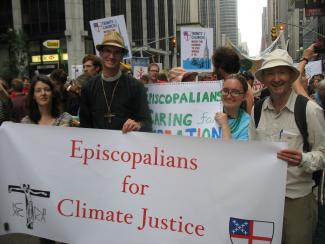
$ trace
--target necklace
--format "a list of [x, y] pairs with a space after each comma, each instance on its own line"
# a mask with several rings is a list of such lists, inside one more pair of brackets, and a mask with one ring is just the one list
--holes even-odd
[[106, 104], [107, 108], [107, 112], [104, 116], [104, 118], [107, 118], [109, 124], [110, 123], [111, 123], [112, 118], [116, 115], [114, 114], [113, 114], [111, 110], [111, 106], [113, 102], [115, 94], [116, 89], [119, 83], [119, 80], [121, 79], [118, 79], [113, 89], [112, 96], [110, 100], [110, 103], [108, 104], [107, 96], [105, 90], [104, 85], [102, 77], [101, 80], [102, 88]]

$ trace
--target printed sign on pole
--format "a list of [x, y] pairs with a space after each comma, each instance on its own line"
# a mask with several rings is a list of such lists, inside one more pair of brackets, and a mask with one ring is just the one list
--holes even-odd
[[147, 66], [143, 67], [145, 66], [135, 66], [133, 67], [134, 71], [134, 76], [136, 79], [140, 79], [143, 75], [148, 73], [148, 68]]
[[181, 66], [186, 70], [190, 71], [205, 72], [209, 72], [213, 71], [212, 64], [212, 58], [211, 60], [213, 49], [213, 28], [191, 28], [185, 27], [181, 29]]
[[[117, 16], [109, 17], [101, 19], [93, 20], [90, 21], [90, 23], [94, 44], [95, 46], [102, 43], [104, 36], [104, 34], [110, 31], [115, 31], [120, 33], [124, 41], [124, 43], [127, 50], [128, 48], [128, 53], [124, 55], [123, 59], [127, 59], [132, 58], [132, 53], [127, 32], [124, 16], [125, 15], [119, 15]], [[96, 49], [96, 54], [99, 55], [99, 53]]]
[[148, 73], [149, 58], [147, 57], [132, 57], [131, 62], [131, 63], [133, 70], [133, 75], [136, 79], [140, 79], [142, 76], [143, 75]]

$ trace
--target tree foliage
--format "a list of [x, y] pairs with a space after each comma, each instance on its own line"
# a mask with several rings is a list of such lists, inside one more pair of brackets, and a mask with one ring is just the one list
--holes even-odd
[[21, 77], [28, 73], [28, 57], [29, 49], [27, 39], [28, 41], [27, 35], [21, 30], [16, 31], [12, 29], [8, 29], [7, 33], [0, 35], [0, 39], [8, 44], [9, 50], [9, 59], [5, 63], [4, 72], [3, 76], [9, 78], [17, 77]]

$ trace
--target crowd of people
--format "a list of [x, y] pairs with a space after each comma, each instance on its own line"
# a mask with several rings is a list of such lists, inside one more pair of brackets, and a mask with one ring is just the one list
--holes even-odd
[[[33, 81], [16, 79], [12, 80], [10, 89], [4, 80], [0, 78], [0, 124], [4, 121], [10, 121], [33, 124], [61, 126], [78, 126], [86, 128], [108, 129], [121, 130], [124, 134], [133, 131], [143, 131], [148, 132], [152, 131], [151, 117], [144, 84], [167, 82], [179, 82], [205, 80], [224, 80], [221, 92], [224, 111], [215, 113], [215, 119], [222, 131], [222, 139], [274, 141], [286, 141], [289, 148], [278, 151], [277, 156], [288, 164], [288, 169], [283, 226], [283, 244], [325, 244], [325, 220], [324, 193], [316, 194], [317, 187], [319, 191], [324, 189], [324, 176], [316, 188], [313, 173], [325, 169], [325, 80], [322, 74], [314, 75], [308, 82], [305, 72], [305, 65], [316, 56], [313, 45], [306, 49], [297, 68], [293, 64], [293, 60], [285, 50], [277, 49], [266, 56], [260, 69], [254, 75], [248, 71], [239, 74], [240, 62], [237, 52], [227, 47], [221, 47], [215, 50], [213, 56], [214, 74], [201, 75], [195, 72], [189, 72], [179, 67], [172, 68], [167, 75], [160, 74], [160, 66], [154, 62], [148, 66], [148, 74], [143, 75], [140, 82], [121, 69], [121, 63], [127, 50], [119, 32], [107, 32], [101, 44], [96, 45], [100, 57], [91, 54], [84, 57], [83, 64], [84, 74], [71, 81], [67, 81], [67, 75], [62, 69], [54, 70], [49, 76], [41, 75], [34, 77]], [[263, 92], [257, 93], [253, 91], [254, 79], [264, 84]], [[297, 118], [298, 106], [302, 107], [306, 116]], [[303, 121], [305, 126], [301, 129], [297, 120]], [[51, 241], [42, 239], [44, 244]], [[317, 199], [320, 206], [317, 210]]]

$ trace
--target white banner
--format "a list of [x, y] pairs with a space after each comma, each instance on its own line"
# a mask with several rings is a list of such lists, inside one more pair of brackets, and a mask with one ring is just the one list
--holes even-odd
[[213, 35], [213, 28], [195, 28], [181, 27], [181, 67], [188, 71], [207, 72], [213, 71], [212, 63], [213, 43], [214, 40]]
[[[92, 33], [95, 48], [97, 44], [101, 44], [103, 40], [104, 36], [105, 33], [111, 31], [115, 31], [120, 33], [124, 41], [126, 49], [128, 49], [128, 53], [122, 58], [127, 59], [132, 58], [132, 53], [127, 32], [124, 16], [125, 15], [117, 15], [119, 16], [114, 16], [90, 21], [90, 25]], [[99, 53], [96, 49], [96, 54], [99, 55]]]
[[100, 244], [104, 243], [117, 244], [160, 244], [261, 243], [280, 243], [286, 179], [286, 163], [276, 159], [276, 152], [285, 145], [279, 143], [220, 141], [190, 137], [170, 136], [135, 132], [124, 134], [118, 131], [4, 123], [0, 128], [0, 234], [11, 233], [25, 233], [71, 244]]
[[145, 85], [148, 89], [147, 94], [149, 106], [151, 111], [154, 132], [162, 134], [180, 135], [211, 138], [221, 138], [221, 129], [214, 119], [215, 113], [222, 111], [221, 93], [220, 92], [222, 88], [222, 81], [212, 81], [208, 82], [193, 82], [173, 83], [151, 84]]

